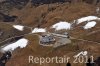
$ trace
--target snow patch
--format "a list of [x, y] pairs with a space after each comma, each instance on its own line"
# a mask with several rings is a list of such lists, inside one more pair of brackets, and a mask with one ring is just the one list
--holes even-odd
[[81, 55], [85, 56], [89, 53], [87, 51], [83, 51], [74, 56], [75, 57], [77, 58], [78, 57]]
[[77, 20], [78, 24], [79, 24], [86, 21], [96, 20], [100, 19], [100, 18], [99, 18], [95, 16], [86, 16], [88, 17], [84, 17]]
[[96, 19], [100, 21], [100, 18]]
[[67, 30], [71, 28], [71, 24], [67, 22], [61, 22], [63, 21], [60, 22], [55, 24], [50, 28], [55, 28], [55, 30], [59, 30], [66, 29]]
[[96, 23], [95, 21], [90, 21], [92, 22], [88, 22], [83, 28], [85, 29], [89, 29], [95, 27]]
[[42, 32], [46, 32], [46, 29], [42, 28], [34, 28], [32, 31], [32, 33], [37, 33]]
[[22, 48], [26, 47], [28, 43], [28, 40], [24, 38], [21, 39], [13, 43], [8, 45], [1, 49], [1, 50], [5, 52], [6, 51], [12, 50], [10, 51], [12, 51], [19, 47]]
[[24, 26], [18, 25], [13, 25], [14, 28], [18, 30], [23, 31], [24, 30]]

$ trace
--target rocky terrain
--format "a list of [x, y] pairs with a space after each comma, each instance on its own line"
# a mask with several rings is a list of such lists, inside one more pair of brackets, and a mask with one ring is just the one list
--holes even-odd
[[[65, 55], [71, 57], [70, 64], [71, 62], [72, 66], [86, 66], [86, 64], [84, 63], [75, 63], [75, 65], [72, 61], [75, 59], [73, 57], [82, 51], [86, 51], [88, 52], [87, 55], [89, 56], [93, 55], [95, 60], [99, 57], [100, 57], [100, 18], [100, 10], [98, 14], [96, 10], [98, 6], [100, 9], [100, 0], [48, 0], [50, 1], [46, 0], [0, 0], [0, 44], [1, 48], [0, 49], [2, 49], [2, 46], [6, 46], [10, 44], [12, 44], [17, 41], [21, 38], [24, 38], [28, 40], [28, 43], [26, 47], [22, 48], [23, 47], [16, 48], [16, 49], [12, 51], [12, 56], [10, 60], [6, 63], [6, 66], [39, 66], [41, 65], [39, 64], [35, 64], [29, 63], [28, 57], [31, 55], [35, 57], [45, 57], [43, 58], [50, 57], [56, 57], [54, 56], [62, 57]], [[62, 35], [65, 31], [66, 32], [68, 33], [70, 37], [71, 43], [65, 44], [55, 48], [51, 46], [43, 46], [39, 44], [40, 39], [39, 38], [42, 34], [49, 33], [58, 33]], [[88, 16], [94, 16], [99, 18], [99, 19], [89, 20], [79, 24], [71, 26], [71, 29], [69, 29], [55, 30], [54, 28], [50, 28], [55, 24], [61, 22], [65, 22], [72, 25], [75, 21], [75, 19], [77, 23], [77, 20]], [[43, 63], [41, 66], [66, 66], [66, 63]], [[96, 25], [93, 27], [89, 29], [85, 29], [83, 28], [89, 21], [92, 22], [92, 21], [96, 22]], [[19, 29], [13, 26], [16, 25], [21, 25], [20, 28], [24, 27], [23, 31], [22, 29], [17, 30]], [[37, 28], [44, 28], [40, 30], [40, 32], [35, 30]], [[0, 56], [2, 56], [3, 51], [1, 50]], [[63, 44], [63, 39], [61, 40], [60, 40]], [[64, 42], [66, 40], [67, 42], [67, 39], [64, 39]], [[42, 30], [43, 33], [41, 33]], [[21, 48], [23, 49], [20, 49]]]

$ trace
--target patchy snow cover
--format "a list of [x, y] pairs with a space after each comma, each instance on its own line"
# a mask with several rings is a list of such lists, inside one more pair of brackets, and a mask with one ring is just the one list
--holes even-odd
[[34, 28], [32, 31], [32, 33], [37, 33], [42, 32], [46, 32], [46, 29], [42, 28]]
[[23, 31], [24, 30], [24, 26], [18, 25], [13, 25], [14, 28], [18, 30]]
[[28, 40], [24, 38], [23, 38], [19, 40], [14, 43], [8, 45], [1, 49], [1, 50], [5, 52], [6, 51], [12, 50], [10, 51], [12, 51], [19, 47], [22, 48], [26, 47], [28, 43]]
[[81, 55], [85, 56], [89, 53], [87, 51], [83, 51], [74, 56], [75, 57], [79, 57]]
[[55, 24], [50, 28], [55, 28], [55, 30], [59, 30], [66, 29], [67, 30], [71, 28], [71, 24], [67, 22], [60, 22]]
[[82, 22], [94, 20], [99, 20], [100, 18], [99, 18], [95, 16], [88, 16], [86, 17], [85, 17], [78, 19], [78, 24], [82, 23]]
[[93, 27], [95, 27], [96, 23], [95, 21], [90, 21], [92, 22], [88, 22], [83, 28], [85, 29], [89, 29]]

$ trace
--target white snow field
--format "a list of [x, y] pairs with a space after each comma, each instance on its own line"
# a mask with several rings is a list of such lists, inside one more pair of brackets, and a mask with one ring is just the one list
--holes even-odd
[[3, 52], [11, 50], [12, 51], [19, 47], [19, 48], [23, 48], [27, 46], [28, 42], [28, 40], [24, 38], [20, 39], [17, 41], [13, 43], [9, 44], [1, 49]]
[[34, 28], [32, 31], [32, 33], [35, 33], [46, 32], [46, 29], [44, 28]]
[[83, 56], [85, 56], [89, 53], [87, 51], [83, 51], [81, 52], [74, 56], [74, 57], [78, 57], [82, 55]]
[[95, 21], [90, 21], [92, 22], [88, 22], [83, 28], [85, 29], [89, 29], [95, 27], [96, 23]]
[[24, 30], [24, 26], [18, 25], [13, 25], [14, 28], [20, 31], [23, 31]]
[[66, 29], [67, 30], [71, 28], [71, 24], [67, 22], [65, 22], [60, 21], [60, 22], [55, 24], [50, 28], [55, 28], [55, 30], [59, 30]]
[[77, 20], [78, 23], [76, 24], [79, 24], [86, 21], [98, 20], [100, 20], [100, 18], [99, 18], [95, 16], [86, 16], [88, 17], [83, 17]]

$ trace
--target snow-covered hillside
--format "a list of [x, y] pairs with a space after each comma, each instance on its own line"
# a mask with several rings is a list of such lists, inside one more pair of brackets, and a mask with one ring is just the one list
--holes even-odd
[[34, 28], [32, 31], [32, 33], [37, 33], [42, 32], [46, 32], [46, 29], [44, 28]]
[[67, 22], [65, 22], [61, 21], [57, 23], [52, 26], [51, 28], [55, 28], [55, 30], [59, 30], [66, 29], [67, 30], [71, 28], [71, 24]]
[[89, 22], [82, 28], [87, 29], [89, 29], [93, 27], [95, 27], [96, 23], [95, 21], [91, 21], [93, 22]]
[[24, 30], [24, 26], [18, 25], [13, 25], [14, 28], [20, 31], [23, 31]]
[[28, 42], [28, 40], [24, 38], [21, 39], [13, 43], [9, 44], [1, 49], [2, 51], [3, 52], [12, 50], [10, 51], [12, 51], [19, 47], [19, 48], [23, 48], [27, 46]]

